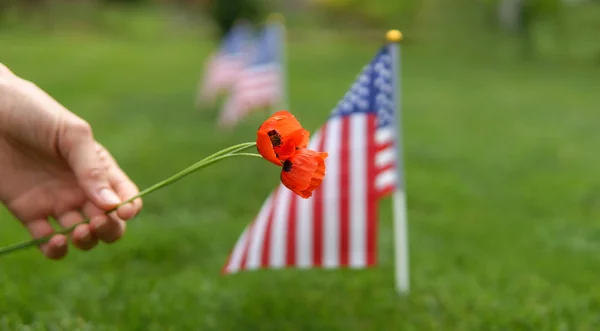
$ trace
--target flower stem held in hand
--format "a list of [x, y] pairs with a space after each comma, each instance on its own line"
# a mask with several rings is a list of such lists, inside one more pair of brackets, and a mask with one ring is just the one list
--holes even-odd
[[[261, 155], [253, 153], [243, 153], [242, 151], [257, 144], [254, 142], [247, 142], [226, 148], [207, 157], [185, 169], [162, 181], [151, 186], [113, 208], [105, 213], [108, 214], [115, 211], [120, 207], [137, 199], [155, 191], [161, 188], [169, 185], [194, 172], [209, 165], [230, 157], [239, 156], [249, 156], [262, 158]], [[87, 220], [56, 232], [49, 236], [44, 237], [0, 248], [0, 255], [2, 255], [22, 249], [35, 246], [46, 243], [56, 234], [67, 234], [73, 231], [78, 225], [91, 222], [88, 218]]]
[[[307, 148], [310, 133], [302, 127], [296, 118], [287, 111], [278, 111], [263, 122], [257, 131], [256, 142], [242, 143], [222, 150], [213, 154], [172, 176], [142, 191], [135, 196], [121, 203], [104, 214], [108, 214], [115, 211], [120, 207], [172, 183], [200, 169], [227, 158], [235, 156], [250, 156], [263, 158], [281, 168], [280, 180], [284, 186], [302, 198], [307, 199], [311, 197], [314, 190], [320, 186], [325, 175], [325, 160], [328, 156], [328, 152], [318, 152]], [[45, 237], [1, 248], [0, 255], [46, 243], [56, 234], [69, 234], [80, 224], [87, 224], [91, 220], [85, 220], [80, 223], [56, 232], [50, 236]], [[255, 146], [259, 154], [241, 152], [251, 146]]]

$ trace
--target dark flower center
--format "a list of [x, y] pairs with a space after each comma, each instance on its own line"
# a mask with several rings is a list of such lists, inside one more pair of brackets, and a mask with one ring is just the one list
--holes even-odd
[[292, 162], [288, 160], [287, 160], [283, 162], [282, 170], [285, 172], [290, 172], [292, 168]]
[[272, 130], [267, 133], [271, 141], [273, 147], [279, 147], [281, 144], [281, 136], [276, 130]]

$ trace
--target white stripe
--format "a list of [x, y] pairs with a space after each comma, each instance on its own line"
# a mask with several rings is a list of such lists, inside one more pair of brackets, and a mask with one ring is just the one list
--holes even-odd
[[376, 188], [380, 190], [395, 184], [397, 178], [396, 174], [396, 170], [395, 168], [391, 168], [384, 171], [377, 175], [375, 182]]
[[325, 161], [328, 171], [322, 183], [323, 193], [323, 213], [322, 217], [323, 227], [323, 263], [324, 267], [337, 267], [339, 264], [339, 241], [340, 235], [339, 231], [340, 215], [339, 211], [340, 201], [340, 170], [341, 166], [340, 157], [342, 117], [333, 117], [327, 124], [324, 150], [330, 154]]
[[245, 71], [252, 74], [260, 74], [265, 72], [274, 71], [278, 71], [281, 69], [279, 64], [275, 63], [270, 63], [265, 65], [255, 66], [248, 67]]
[[[296, 212], [297, 222], [296, 258], [296, 265], [301, 268], [308, 268], [313, 266], [313, 262], [312, 258], [314, 245], [313, 230], [314, 199], [312, 197], [308, 199], [304, 199], [298, 196], [293, 197], [297, 200], [297, 208]], [[319, 146], [321, 138], [321, 131], [319, 130], [311, 137], [308, 147], [310, 149], [315, 149]]]
[[390, 164], [394, 163], [396, 159], [395, 150], [394, 146], [391, 146], [387, 148], [378, 152], [377, 153], [375, 157], [375, 166], [378, 168], [382, 168]]
[[375, 135], [375, 142], [380, 145], [392, 142], [394, 141], [394, 132], [393, 128], [389, 127], [384, 127], [386, 128], [381, 128], [376, 130]]
[[240, 236], [231, 254], [230, 260], [227, 266], [226, 265], [226, 270], [230, 273], [235, 273], [240, 269], [243, 255], [245, 246], [248, 239], [248, 233], [250, 226], [248, 224]]
[[266, 227], [270, 212], [273, 207], [273, 201], [275, 197], [274, 191], [266, 201], [265, 206], [261, 210], [256, 220], [256, 224], [253, 230], [249, 249], [248, 253], [247, 264], [247, 269], [256, 269], [260, 267], [262, 254], [263, 245]]
[[288, 190], [285, 186], [281, 186], [276, 202], [274, 218], [271, 228], [270, 259], [269, 263], [271, 268], [279, 268], [285, 266], [285, 260], [287, 248], [286, 244], [287, 240], [288, 216], [293, 191]]
[[267, 85], [274, 85], [280, 81], [280, 76], [276, 73], [267, 73], [260, 76], [249, 76], [241, 75], [235, 76], [236, 80], [235, 89], [240, 90], [256, 86]]
[[263, 96], [269, 97], [270, 95], [276, 96], [278, 91], [272, 86], [270, 86], [265, 88], [255, 89], [250, 90], [250, 89], [243, 91], [236, 95], [236, 97], [242, 100], [257, 98]]
[[280, 89], [278, 81], [273, 81], [271, 82], [262, 84], [258, 84], [243, 86], [236, 86], [233, 92], [236, 96], [243, 98], [249, 95], [260, 94], [276, 94]]
[[254, 82], [246, 84], [244, 83], [240, 83], [236, 84], [234, 88], [232, 90], [238, 93], [241, 93], [247, 90], [252, 89], [263, 89], [268, 88], [270, 87], [274, 89], [278, 87], [279, 81], [280, 80], [274, 79], [273, 79], [269, 81], [264, 81]]
[[297, 202], [296, 218], [297, 222], [296, 252], [296, 266], [303, 268], [308, 268], [313, 266], [312, 256], [313, 254], [313, 207], [314, 200], [310, 198], [308, 199], [304, 199], [298, 196], [294, 196]]
[[[322, 129], [318, 129], [312, 136], [312, 138], [310, 138], [309, 143], [307, 147], [308, 149], [317, 150], [321, 142], [322, 134]], [[327, 158], [326, 161], [327, 163]]]
[[350, 121], [349, 125], [350, 135], [348, 145], [351, 146], [349, 156], [349, 209], [349, 265], [353, 267], [360, 267], [366, 265], [366, 226], [367, 214], [366, 210], [367, 190], [367, 141], [368, 143], [367, 131], [368, 119], [366, 114], [357, 114], [350, 117]]

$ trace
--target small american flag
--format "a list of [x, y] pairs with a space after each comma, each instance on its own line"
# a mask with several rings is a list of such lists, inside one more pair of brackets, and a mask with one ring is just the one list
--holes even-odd
[[281, 57], [282, 39], [280, 33], [282, 29], [279, 24], [273, 23], [268, 23], [256, 41], [252, 59], [248, 65], [240, 72], [236, 82], [233, 86], [230, 94], [224, 105], [219, 119], [220, 125], [230, 127], [235, 125], [244, 117], [253, 111], [274, 105], [278, 103], [282, 97], [283, 82]]
[[223, 269], [223, 273], [228, 274], [240, 271], [264, 268], [336, 268], [340, 267], [365, 268], [376, 264], [378, 206], [380, 198], [392, 192], [398, 184], [395, 109], [394, 66], [389, 45], [385, 45], [359, 75], [353, 85], [337, 105], [324, 125], [313, 135], [308, 148], [328, 152], [330, 156], [326, 160], [327, 173], [322, 184], [309, 199], [303, 199], [280, 184], [266, 200], [254, 221], [246, 227], [231, 252]]
[[226, 36], [219, 50], [209, 56], [206, 65], [205, 75], [199, 90], [198, 97], [198, 102], [212, 104], [221, 93], [230, 89], [238, 78], [240, 72], [248, 60], [248, 53], [250, 45], [252, 33], [251, 26], [245, 22], [241, 22], [236, 24]]

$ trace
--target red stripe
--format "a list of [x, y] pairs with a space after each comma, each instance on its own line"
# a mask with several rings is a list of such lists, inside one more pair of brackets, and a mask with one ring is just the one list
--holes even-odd
[[383, 188], [378, 190], [376, 193], [377, 199], [382, 198], [394, 192], [395, 188], [395, 185], [391, 184], [393, 185], [389, 185]]
[[[312, 198], [314, 202], [313, 211], [313, 266], [317, 267], [322, 266], [323, 258], [323, 186], [321, 186], [314, 191]], [[325, 124], [321, 131], [321, 139], [317, 148], [318, 151], [324, 151], [327, 129], [327, 124]]]
[[229, 271], [227, 270], [230, 266], [231, 260], [231, 258], [233, 254], [234, 250], [232, 250], [228, 255], [225, 263], [221, 270], [221, 274], [224, 275], [229, 273]]
[[278, 191], [279, 185], [274, 193], [273, 197], [273, 201], [270, 205], [269, 215], [265, 229], [265, 235], [263, 241], [261, 259], [261, 267], [268, 267], [270, 254], [271, 238], [272, 226], [275, 212], [275, 208], [277, 204], [278, 196]]
[[381, 144], [375, 144], [375, 148], [377, 152], [380, 152], [388, 148], [392, 148], [394, 146], [394, 142], [392, 141]]
[[396, 168], [395, 167], [395, 162], [393, 162], [383, 166], [385, 167], [376, 168], [376, 172], [379, 173], [381, 173], [388, 170]]
[[286, 256], [286, 262], [287, 266], [295, 266], [296, 262], [296, 226], [297, 228], [296, 213], [297, 197], [293, 194], [291, 198], [292, 199], [289, 208], [287, 235], [286, 245], [287, 243]]
[[[237, 242], [232, 251], [228, 254], [225, 265], [223, 266], [221, 270], [221, 274], [228, 274], [231, 261], [231, 259], [236, 250]], [[244, 239], [244, 247], [247, 247], [247, 244], [249, 240], [249, 228], [246, 234], [245, 238], [243, 236], [237, 240], [239, 240]], [[256, 217], [253, 221], [253, 223], [256, 219]]]
[[367, 152], [367, 200], [367, 215], [366, 234], [367, 266], [371, 266], [376, 263], [377, 253], [377, 228], [378, 217], [377, 194], [375, 187], [375, 143], [374, 139], [377, 116], [369, 115], [367, 127], [367, 141], [368, 145]]
[[340, 222], [339, 226], [340, 234], [339, 248], [340, 264], [342, 266], [348, 265], [349, 255], [349, 238], [350, 234], [349, 223], [350, 219], [349, 210], [349, 199], [351, 198], [349, 193], [350, 169], [349, 161], [350, 157], [349, 153], [351, 148], [349, 145], [350, 141], [350, 118], [346, 116], [342, 118], [341, 125], [341, 132], [340, 137], [341, 141], [340, 162], [341, 169], [340, 170], [340, 199], [339, 203], [340, 213]]
[[254, 232], [256, 224], [256, 218], [251, 224], [249, 229], [248, 232], [248, 237], [244, 245], [242, 258], [241, 261], [240, 266], [240, 270], [244, 270], [247, 266], [247, 262], [251, 240], [253, 237]]

